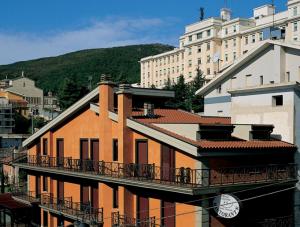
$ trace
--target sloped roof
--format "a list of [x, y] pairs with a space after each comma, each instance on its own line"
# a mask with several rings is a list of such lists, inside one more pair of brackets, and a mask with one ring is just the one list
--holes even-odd
[[146, 123], [168, 124], [230, 124], [231, 122], [231, 118], [227, 117], [210, 117], [202, 116], [181, 110], [173, 109], [155, 109], [154, 112], [155, 116], [151, 118], [142, 116], [144, 115], [143, 111], [134, 111], [133, 114], [133, 118], [141, 122]]
[[248, 62], [255, 57], [261, 52], [266, 49], [270, 46], [273, 45], [277, 45], [291, 48], [300, 50], [300, 46], [296, 45], [286, 42], [275, 41], [267, 40], [257, 47], [247, 53], [241, 57], [233, 64], [212, 80], [197, 91], [196, 90], [196, 95], [204, 96], [221, 83], [226, 78], [232, 76], [232, 73], [243, 65]]

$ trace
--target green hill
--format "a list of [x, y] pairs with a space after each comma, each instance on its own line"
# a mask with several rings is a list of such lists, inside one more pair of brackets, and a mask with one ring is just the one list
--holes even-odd
[[161, 53], [173, 49], [173, 47], [171, 46], [159, 44], [149, 44], [147, 45], [138, 45], [119, 47], [83, 50], [66, 54], [59, 56], [19, 62], [13, 64], [0, 66], [0, 79], [4, 79], [7, 75], [9, 79], [21, 76], [21, 71], [25, 71], [25, 76], [30, 78], [36, 81], [36, 85], [41, 88], [46, 92], [50, 90], [56, 93], [59, 91], [65, 78], [69, 78], [81, 86], [88, 86], [88, 77], [92, 76], [92, 83], [94, 87], [99, 81], [101, 73], [110, 74], [115, 81], [126, 81], [130, 83], [135, 83], [140, 81], [140, 69], [139, 60], [144, 57]]

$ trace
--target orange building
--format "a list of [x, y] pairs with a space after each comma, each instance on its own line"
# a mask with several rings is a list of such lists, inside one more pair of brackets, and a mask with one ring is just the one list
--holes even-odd
[[[22, 143], [28, 150], [28, 155], [23, 159], [19, 159], [13, 164], [28, 172], [28, 191], [31, 205], [39, 211], [34, 221], [42, 226], [75, 226], [81, 225], [112, 227], [131, 226], [162, 226], [166, 227], [203, 226], [254, 226], [250, 222], [256, 220], [264, 221], [271, 218], [291, 217], [293, 208], [292, 191], [285, 191], [280, 194], [271, 195], [243, 202], [247, 198], [293, 186], [296, 180], [296, 172], [293, 157], [296, 147], [291, 144], [271, 139], [272, 125], [232, 125], [229, 118], [203, 117], [180, 110], [162, 108], [165, 100], [174, 96], [173, 92], [153, 89], [132, 88], [126, 85], [117, 86], [104, 75], [98, 87]], [[233, 219], [219, 218], [213, 208], [213, 198], [224, 193], [234, 194], [242, 203], [239, 215]], [[280, 207], [272, 205], [269, 201], [274, 201], [274, 195]], [[15, 195], [18, 200], [26, 199]]]

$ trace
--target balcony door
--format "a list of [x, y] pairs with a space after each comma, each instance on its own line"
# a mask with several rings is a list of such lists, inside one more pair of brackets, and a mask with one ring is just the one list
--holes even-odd
[[161, 150], [161, 179], [163, 180], [170, 181], [174, 181], [175, 179], [175, 152], [173, 148], [169, 146], [165, 145], [162, 145]]
[[64, 182], [60, 180], [57, 180], [57, 202], [58, 204], [62, 204], [64, 199]]
[[161, 217], [164, 219], [161, 219], [161, 224], [162, 226], [171, 227], [175, 227], [175, 203], [171, 202], [162, 201], [161, 204]]
[[62, 139], [57, 139], [56, 145], [56, 149], [57, 165], [59, 166], [63, 166], [64, 150], [64, 140]]
[[95, 139], [91, 140], [91, 159], [95, 161], [99, 161], [99, 155], [100, 157], [99, 150], [99, 141], [98, 139]]
[[35, 180], [36, 180], [35, 184], [36, 190], [36, 198], [38, 198], [38, 197], [41, 193], [41, 176], [37, 175], [36, 174]]
[[[147, 171], [148, 157], [148, 145], [147, 141], [143, 140], [137, 140], [136, 143], [136, 163], [138, 164], [139, 168], [139, 176], [145, 177], [149, 175], [147, 175]], [[141, 196], [137, 196], [137, 217], [138, 221], [141, 220], [141, 221], [146, 219], [149, 218], [149, 198]]]

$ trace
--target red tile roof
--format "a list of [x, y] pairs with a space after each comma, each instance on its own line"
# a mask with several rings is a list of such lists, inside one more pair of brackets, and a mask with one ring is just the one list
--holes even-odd
[[198, 144], [200, 148], [207, 149], [255, 149], [274, 148], [296, 148], [296, 146], [292, 144], [282, 141], [232, 141], [211, 141], [201, 140], [203, 141], [198, 141]]
[[139, 121], [140, 122], [147, 123], [168, 124], [166, 123], [183, 124], [230, 124], [231, 122], [231, 118], [225, 117], [210, 117], [202, 116], [181, 110], [171, 109], [155, 109], [154, 111], [155, 117], [153, 118], [148, 118], [143, 116], [143, 111], [134, 111], [133, 114], [133, 118]]
[[216, 141], [200, 140], [198, 141], [187, 138], [178, 134], [162, 128], [152, 124], [152, 123], [142, 121], [139, 119], [134, 119], [137, 121], [147, 126], [148, 127], [175, 138], [182, 141], [198, 147], [200, 148], [200, 153], [202, 148], [203, 149], [269, 149], [284, 148], [293, 150], [296, 149], [296, 146], [292, 144], [282, 141], [273, 140], [269, 141], [253, 141], [237, 140], [237, 138], [232, 138], [232, 140], [228, 141]]

